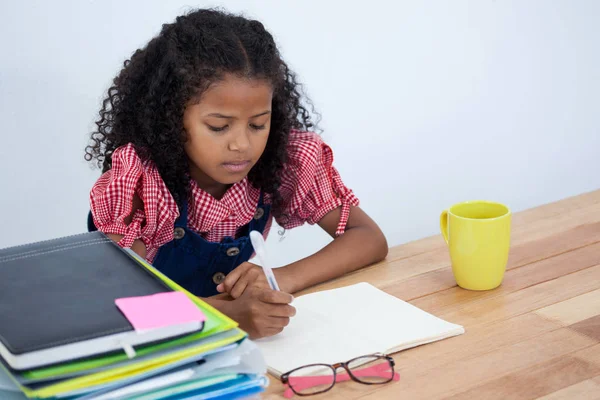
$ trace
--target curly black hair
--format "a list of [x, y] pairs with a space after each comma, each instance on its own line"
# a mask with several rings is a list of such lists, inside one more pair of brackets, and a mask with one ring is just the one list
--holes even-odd
[[[264, 153], [249, 174], [249, 180], [256, 187], [272, 195], [275, 203], [279, 199], [280, 173], [286, 161], [286, 147], [291, 129], [310, 130], [316, 128], [317, 121], [311, 120], [311, 114], [316, 115], [309, 99], [304, 96], [295, 75], [282, 59], [272, 36], [259, 21], [252, 20], [217, 9], [199, 9], [176, 18], [175, 22], [163, 25], [160, 33], [143, 48], [136, 50], [113, 81], [102, 104], [96, 130], [91, 135], [91, 141], [85, 150], [85, 160], [95, 160], [104, 173], [111, 168], [113, 151], [120, 146], [132, 143], [141, 157], [153, 161], [170, 192], [179, 204], [189, 193], [189, 162], [183, 147], [187, 137], [183, 124], [183, 115], [186, 104], [200, 96], [203, 91], [229, 73], [251, 78], [266, 79], [274, 88], [270, 133]], [[310, 113], [302, 103], [312, 108]]]

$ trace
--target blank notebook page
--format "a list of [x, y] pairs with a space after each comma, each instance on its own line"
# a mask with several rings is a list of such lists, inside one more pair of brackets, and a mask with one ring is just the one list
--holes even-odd
[[390, 353], [464, 333], [464, 327], [443, 320], [363, 282], [352, 286], [309, 294], [296, 298], [292, 304], [297, 310], [296, 316], [291, 318], [290, 323], [281, 334], [255, 341], [263, 353], [271, 373], [277, 376], [300, 366], [315, 363], [334, 363], [346, 361], [352, 358], [377, 352]]

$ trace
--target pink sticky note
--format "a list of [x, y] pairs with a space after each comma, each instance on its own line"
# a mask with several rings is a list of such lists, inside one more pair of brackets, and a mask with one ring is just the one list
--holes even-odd
[[176, 291], [144, 296], [121, 298], [114, 300], [117, 306], [133, 326], [135, 330], [143, 330], [185, 323], [193, 321], [205, 321], [206, 317], [191, 300], [183, 292]]

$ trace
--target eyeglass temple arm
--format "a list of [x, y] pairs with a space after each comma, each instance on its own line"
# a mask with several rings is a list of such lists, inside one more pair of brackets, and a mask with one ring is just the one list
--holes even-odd
[[[289, 377], [288, 380], [294, 388], [298, 391], [325, 384], [330, 384], [330, 376], [300, 376], [298, 377]], [[353, 375], [358, 377], [363, 376], [376, 376], [387, 377], [386, 373], [389, 373], [390, 368], [389, 364], [380, 364], [369, 367], [352, 371]], [[351, 379], [348, 373], [346, 372], [340, 374], [336, 374], [336, 382], [346, 381]], [[289, 387], [289, 383], [284, 393], [284, 397], [288, 398], [292, 398], [294, 394], [293, 390]], [[394, 372], [393, 380], [399, 380], [399, 373]]]

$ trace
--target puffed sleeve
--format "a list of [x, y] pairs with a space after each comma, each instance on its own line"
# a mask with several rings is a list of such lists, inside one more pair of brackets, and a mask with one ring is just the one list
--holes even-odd
[[351, 189], [345, 186], [338, 171], [333, 165], [333, 153], [331, 149], [316, 133], [293, 131], [290, 136], [288, 147], [288, 160], [282, 174], [280, 193], [283, 199], [282, 204], [283, 209], [278, 214], [277, 221], [282, 227], [289, 229], [306, 223], [313, 224], [318, 223], [327, 213], [341, 206], [341, 217], [337, 225], [336, 236], [344, 233], [350, 212], [350, 206], [359, 206], [359, 201]]
[[[101, 175], [92, 188], [90, 194], [90, 207], [94, 223], [98, 230], [107, 233], [116, 234], [124, 236], [118, 244], [123, 247], [131, 247], [136, 238], [142, 240], [146, 246], [147, 252], [147, 258], [151, 259], [159, 247], [173, 239], [173, 225], [179, 214], [177, 206], [172, 196], [152, 163], [141, 159], [136, 152], [132, 143], [115, 149], [112, 156], [112, 168]], [[140, 208], [136, 209], [130, 221], [135, 194], [141, 201]]]

